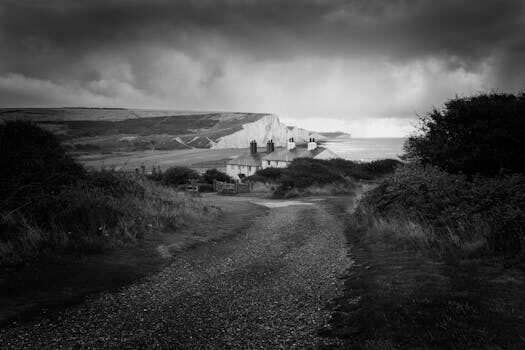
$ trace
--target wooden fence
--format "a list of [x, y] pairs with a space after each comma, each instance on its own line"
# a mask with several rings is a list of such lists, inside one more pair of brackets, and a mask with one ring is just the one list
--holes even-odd
[[223, 182], [215, 180], [213, 185], [214, 191], [220, 193], [220, 192], [237, 193], [246, 193], [250, 192], [250, 186], [251, 185], [238, 182]]

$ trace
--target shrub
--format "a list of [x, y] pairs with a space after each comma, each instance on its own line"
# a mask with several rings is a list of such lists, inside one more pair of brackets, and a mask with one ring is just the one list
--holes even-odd
[[512, 255], [523, 252], [525, 219], [525, 175], [516, 175], [497, 178], [476, 177], [470, 180], [467, 176], [450, 174], [431, 166], [421, 166], [412, 164], [401, 167], [378, 187], [367, 195], [362, 204], [370, 212], [387, 221], [402, 218], [427, 228], [438, 239], [448, 240], [452, 237], [460, 242], [467, 242], [483, 240], [489, 251]]
[[457, 173], [492, 175], [508, 172], [525, 172], [525, 155], [522, 151], [525, 147], [525, 94], [518, 95], [508, 94], [484, 94], [472, 97], [458, 98], [447, 101], [443, 110], [434, 110], [421, 118], [420, 134], [410, 137], [405, 144], [405, 158], [418, 160], [425, 164], [429, 164], [437, 166], [448, 172]]
[[44, 193], [58, 190], [61, 186], [74, 183], [81, 179], [85, 178], [85, 172], [82, 166], [73, 161], [66, 153], [55, 135], [29, 122], [15, 121], [8, 121], [0, 125], [0, 208], [14, 208], [21, 205], [26, 205], [38, 193]]
[[339, 182], [344, 182], [346, 181], [340, 173], [335, 169], [329, 166], [329, 163], [323, 160], [307, 158], [300, 158], [293, 160], [283, 173], [280, 179], [281, 184], [285, 187], [303, 189], [314, 184], [321, 185]]
[[[178, 196], [173, 189], [127, 174], [110, 171], [87, 172], [70, 158], [53, 135], [29, 123], [9, 122], [0, 125], [0, 265], [21, 263], [38, 260], [42, 257], [56, 257], [62, 254], [91, 252], [132, 242], [151, 231], [171, 231], [191, 222], [212, 217], [208, 207], [197, 204], [193, 200]], [[173, 170], [166, 180], [173, 181], [182, 173], [187, 177], [196, 177], [193, 171], [186, 171]]]
[[232, 180], [232, 178], [225, 173], [218, 170], [214, 168], [215, 169], [207, 169], [205, 173], [201, 175], [201, 181], [205, 183], [212, 184], [213, 184], [214, 180], [223, 182], [227, 182]]
[[393, 172], [397, 166], [401, 164], [400, 160], [388, 159], [377, 160], [370, 162], [355, 162], [339, 158], [327, 160], [328, 165], [341, 174], [348, 177], [351, 177], [358, 180], [371, 180], [376, 178]]
[[199, 192], [204, 193], [213, 192], [214, 188], [212, 184], [206, 183], [199, 183], [198, 186]]
[[185, 167], [174, 166], [169, 168], [163, 173], [162, 178], [162, 182], [166, 185], [175, 186], [184, 184], [188, 183], [191, 179], [196, 179], [199, 177], [196, 171], [192, 169]]
[[250, 177], [249, 179], [253, 181], [268, 182], [277, 182], [281, 177], [283, 173], [284, 169], [280, 168], [276, 168], [270, 167], [269, 168], [261, 169], [257, 170], [255, 174]]
[[379, 160], [375, 160], [370, 162], [364, 163], [359, 164], [364, 170], [374, 177], [380, 176], [392, 173], [396, 170], [396, 168], [402, 164], [399, 160], [391, 159], [383, 159]]

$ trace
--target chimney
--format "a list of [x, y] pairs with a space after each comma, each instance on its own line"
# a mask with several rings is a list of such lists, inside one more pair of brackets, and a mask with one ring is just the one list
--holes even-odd
[[310, 151], [315, 150], [317, 147], [317, 143], [315, 142], [315, 138], [310, 138], [307, 146], [307, 150]]
[[270, 140], [267, 141], [267, 146], [266, 153], [268, 154], [272, 152], [272, 141]]
[[288, 142], [287, 147], [288, 150], [292, 150], [295, 149], [296, 145], [293, 138], [290, 138]]
[[275, 150], [275, 145], [273, 141], [273, 139], [270, 140], [271, 146], [271, 152], [274, 152]]
[[257, 144], [255, 140], [252, 140], [250, 143], [250, 153], [252, 154], [256, 154], [257, 152]]

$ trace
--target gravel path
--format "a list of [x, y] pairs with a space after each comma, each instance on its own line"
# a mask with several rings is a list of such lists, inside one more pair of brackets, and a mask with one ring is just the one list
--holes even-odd
[[309, 206], [293, 206], [270, 209], [267, 215], [254, 219], [247, 230], [227, 241], [208, 244], [176, 256], [172, 264], [154, 276], [115, 293], [106, 293], [79, 305], [48, 316], [44, 314], [26, 324], [13, 324], [0, 330], [0, 349], [108, 349], [162, 348], [171, 349], [264, 349], [314, 348], [328, 341], [318, 337], [316, 331], [328, 322], [329, 312], [324, 309], [327, 302], [337, 295], [341, 283], [338, 278], [349, 265], [343, 234], [343, 226], [336, 216], [326, 211], [320, 202]]

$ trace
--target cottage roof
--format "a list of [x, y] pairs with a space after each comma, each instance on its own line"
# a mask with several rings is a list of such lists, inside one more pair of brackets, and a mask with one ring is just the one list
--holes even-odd
[[241, 155], [228, 161], [227, 162], [228, 165], [233, 165], [254, 166], [261, 166], [262, 158], [266, 153], [257, 152], [259, 153], [251, 154], [249, 153]]
[[297, 158], [313, 158], [327, 149], [323, 147], [318, 147], [315, 149], [310, 151], [304, 147], [297, 147], [291, 150], [283, 147], [279, 147], [275, 151], [270, 153], [266, 155], [261, 159], [264, 161], [285, 161], [290, 162]]

